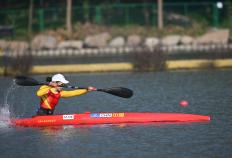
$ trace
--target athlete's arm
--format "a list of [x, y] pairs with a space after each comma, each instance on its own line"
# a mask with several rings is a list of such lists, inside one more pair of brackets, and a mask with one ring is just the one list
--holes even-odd
[[37, 96], [40, 97], [48, 93], [51, 88], [52, 87], [48, 86], [44, 85], [45, 86], [41, 86], [37, 92]]
[[65, 91], [61, 91], [61, 97], [67, 98], [70, 97], [79, 96], [80, 95], [85, 94], [89, 91], [86, 89], [76, 89], [78, 90]]

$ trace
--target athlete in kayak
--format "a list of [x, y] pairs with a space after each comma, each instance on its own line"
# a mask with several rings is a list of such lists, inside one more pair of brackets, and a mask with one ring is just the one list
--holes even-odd
[[52, 115], [54, 112], [56, 106], [61, 98], [67, 98], [81, 95], [92, 91], [96, 91], [96, 88], [94, 87], [89, 87], [86, 89], [79, 89], [68, 91], [63, 90], [63, 88], [67, 83], [68, 85], [69, 81], [65, 79], [65, 77], [61, 74], [57, 74], [53, 76], [52, 76], [51, 80], [49, 83], [49, 85], [45, 85], [41, 86], [37, 92], [37, 96], [40, 97], [41, 101], [40, 102], [40, 107], [37, 112], [37, 115]]

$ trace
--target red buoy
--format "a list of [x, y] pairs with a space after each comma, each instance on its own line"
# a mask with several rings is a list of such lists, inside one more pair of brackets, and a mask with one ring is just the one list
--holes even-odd
[[180, 103], [180, 106], [185, 107], [189, 105], [189, 102], [185, 100], [181, 100], [183, 101], [180, 101], [179, 105]]

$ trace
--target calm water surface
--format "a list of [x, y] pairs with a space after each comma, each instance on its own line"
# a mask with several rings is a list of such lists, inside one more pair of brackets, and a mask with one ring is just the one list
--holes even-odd
[[[154, 124], [124, 125], [106, 125], [84, 126], [75, 127], [71, 126], [44, 128], [36, 128], [14, 127], [8, 125], [7, 120], [11, 117], [29, 117], [33, 115], [39, 103], [39, 101], [35, 94], [37, 87], [20, 87], [15, 85], [11, 78], [0, 78], [0, 96], [1, 100], [0, 105], [0, 158], [13, 158], [17, 157], [38, 158], [44, 157], [55, 158], [102, 158], [106, 157], [161, 158], [169, 157], [174, 158], [219, 158], [230, 158], [232, 154], [231, 148], [232, 142], [232, 117], [231, 113], [232, 91], [232, 71], [228, 70], [224, 71], [215, 71], [192, 71], [145, 73], [123, 73], [79, 74], [67, 74], [67, 78], [75, 85], [85, 86], [90, 85], [102, 88], [117, 86], [127, 87], [133, 90], [135, 94], [132, 99], [125, 99], [99, 92], [94, 92], [78, 97], [61, 100], [56, 110], [56, 113], [73, 113], [89, 111], [94, 112], [119, 112], [134, 111], [141, 112], [145, 111], [154, 112], [175, 112], [192, 113], [210, 115], [212, 119], [209, 123], [205, 123], [165, 124], [166, 123]], [[180, 100], [189, 100], [189, 106], [184, 108], [178, 105]], [[32, 76], [39, 80], [44, 80], [46, 76]]]

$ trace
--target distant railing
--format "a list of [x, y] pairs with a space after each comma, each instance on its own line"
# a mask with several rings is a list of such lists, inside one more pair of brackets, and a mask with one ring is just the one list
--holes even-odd
[[[150, 26], [157, 27], [157, 3], [141, 3], [137, 4], [119, 4], [91, 6], [72, 6], [72, 24], [89, 22], [101, 25], [135, 25]], [[224, 3], [222, 9], [219, 8], [215, 2], [206, 2], [208, 3], [200, 2], [191, 3], [189, 2], [185, 2], [183, 3], [164, 3], [163, 9], [164, 13], [164, 26], [173, 25], [180, 25], [186, 27], [191, 27], [192, 23], [195, 22], [202, 23], [207, 26], [212, 26], [216, 27], [225, 26], [230, 26], [231, 28], [232, 14], [231, 3]], [[65, 26], [66, 10], [65, 6], [62, 8], [34, 8], [33, 21], [33, 31], [37, 32], [39, 31], [43, 31], [47, 29], [53, 29]], [[28, 10], [10, 9], [6, 9], [4, 10], [0, 10], [0, 25], [5, 26], [13, 26], [15, 31], [16, 36], [19, 35], [27, 35], [28, 21]]]

